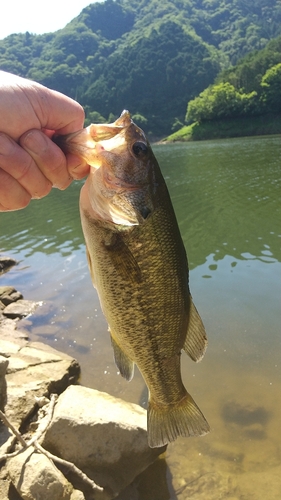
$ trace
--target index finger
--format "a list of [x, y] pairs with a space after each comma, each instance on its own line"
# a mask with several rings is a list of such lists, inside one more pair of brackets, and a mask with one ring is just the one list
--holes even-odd
[[83, 128], [85, 116], [84, 110], [79, 103], [67, 96], [59, 92], [47, 88], [37, 84], [39, 88], [35, 95], [30, 95], [31, 89], [28, 89], [27, 95], [40, 122], [42, 128], [53, 130], [60, 134], [65, 134], [77, 131]]

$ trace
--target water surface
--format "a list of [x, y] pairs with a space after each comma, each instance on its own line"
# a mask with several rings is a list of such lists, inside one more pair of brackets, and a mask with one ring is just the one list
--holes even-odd
[[[165, 458], [150, 468], [126, 498], [145, 500], [185, 499], [202, 500], [233, 499], [276, 500], [281, 498], [281, 381], [280, 358], [281, 352], [280, 329], [281, 268], [280, 233], [280, 137], [257, 137], [184, 144], [160, 145], [153, 147], [170, 191], [189, 259], [191, 291], [196, 305], [204, 321], [210, 345], [202, 362], [195, 365], [184, 353], [182, 357], [182, 371], [184, 383], [209, 421], [212, 432], [204, 438], [179, 439], [169, 446]], [[96, 292], [92, 286], [87, 266], [78, 209], [78, 202], [81, 182], [75, 182], [65, 193], [54, 190], [47, 198], [33, 202], [23, 211], [0, 214], [0, 249], [2, 253], [16, 258], [21, 263], [1, 278], [1, 284], [10, 284], [22, 292], [25, 298], [45, 301], [40, 313], [24, 321], [23, 325], [32, 340], [43, 341], [77, 358], [82, 366], [82, 383], [145, 406], [147, 395], [141, 376], [137, 370], [133, 381], [128, 383], [121, 378], [114, 364], [106, 323], [101, 312]]]

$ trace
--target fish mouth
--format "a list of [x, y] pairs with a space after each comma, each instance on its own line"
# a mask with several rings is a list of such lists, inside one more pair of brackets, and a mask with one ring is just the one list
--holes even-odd
[[124, 110], [119, 118], [113, 124], [92, 124], [83, 129], [73, 133], [65, 135], [55, 135], [52, 140], [61, 148], [64, 153], [70, 153], [81, 157], [90, 165], [96, 169], [100, 167], [100, 160], [99, 156], [102, 151], [110, 151], [125, 144], [125, 132], [127, 129], [133, 122], [128, 111]]
[[[113, 144], [108, 144], [122, 131], [122, 127], [109, 127], [104, 130], [105, 125], [103, 126], [103, 130], [97, 129], [98, 126], [93, 124], [88, 127], [74, 133], [63, 136], [55, 135], [52, 140], [60, 147], [65, 154], [70, 153], [81, 157], [91, 166], [95, 168], [100, 168], [100, 153], [105, 150], [107, 151], [113, 149], [116, 145], [117, 141], [113, 141]], [[102, 143], [106, 141], [106, 147]]]

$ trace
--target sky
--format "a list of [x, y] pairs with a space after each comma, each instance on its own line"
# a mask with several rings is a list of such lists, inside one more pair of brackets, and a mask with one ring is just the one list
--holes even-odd
[[75, 17], [80, 13], [82, 9], [91, 3], [99, 0], [49, 0], [42, 2], [39, 0], [1, 0], [0, 28], [0, 40], [13, 33], [24, 33], [27, 31], [31, 33], [38, 34], [57, 31], [62, 28]]

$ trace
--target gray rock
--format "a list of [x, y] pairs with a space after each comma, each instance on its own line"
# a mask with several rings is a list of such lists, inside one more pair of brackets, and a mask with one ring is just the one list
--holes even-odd
[[144, 470], [164, 451], [166, 447], [150, 449], [147, 440], [146, 420], [147, 416], [145, 410], [137, 405], [128, 403], [104, 393], [91, 389], [79, 386], [70, 386], [59, 398], [55, 410], [53, 420], [47, 431], [44, 439], [43, 446], [54, 454], [74, 463], [99, 485], [104, 487], [112, 492], [112, 499], [139, 475]]
[[38, 305], [38, 303], [32, 301], [26, 300], [18, 300], [15, 302], [13, 302], [6, 306], [4, 310], [3, 309], [2, 314], [9, 318], [13, 319], [16, 318], [21, 318], [33, 313]]
[[46, 456], [33, 450], [32, 448], [30, 448], [9, 460], [7, 467], [9, 475], [13, 484], [23, 500], [70, 500], [73, 489], [72, 485], [68, 482], [64, 476]]
[[[0, 301], [3, 295], [8, 295], [13, 293], [17, 291], [16, 290], [14, 287], [10, 286], [0, 286]], [[1, 258], [0, 256], [0, 260], [1, 262]]]
[[9, 304], [17, 301], [23, 299], [23, 295], [20, 292], [16, 291], [10, 294], [5, 294], [1, 296], [1, 301], [5, 306], [9, 305]]
[[[8, 337], [9, 336], [11, 335], [11, 331], [15, 330], [17, 327], [17, 320], [15, 320], [5, 317], [7, 316], [2, 315], [0, 323], [0, 333], [1, 339], [7, 333]], [[6, 307], [5, 305], [4, 308]]]
[[[35, 397], [47, 396], [51, 393], [60, 393], [65, 390], [69, 384], [77, 382], [80, 375], [80, 367], [77, 361], [69, 356], [39, 342], [27, 343], [23, 346], [19, 345], [17, 350], [17, 344], [4, 341], [0, 339], [0, 351], [3, 355], [3, 345], [6, 345], [6, 356], [9, 355], [9, 365], [6, 376], [7, 386], [7, 403], [5, 411], [8, 417], [14, 425], [19, 427], [26, 418], [33, 412], [37, 405]], [[14, 352], [11, 353], [11, 343], [14, 347]]]

